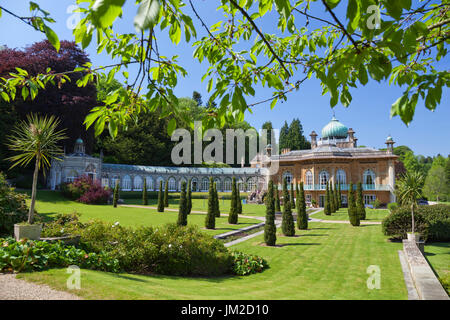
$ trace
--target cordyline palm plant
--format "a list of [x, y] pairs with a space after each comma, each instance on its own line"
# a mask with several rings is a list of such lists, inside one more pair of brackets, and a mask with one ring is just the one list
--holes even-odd
[[399, 198], [402, 205], [411, 205], [412, 223], [412, 234], [414, 235], [415, 226], [414, 219], [414, 210], [417, 205], [417, 200], [421, 197], [422, 193], [422, 189], [424, 184], [424, 177], [422, 173], [418, 172], [407, 172], [402, 178], [397, 181], [397, 194]]
[[16, 166], [26, 167], [34, 158], [35, 164], [33, 177], [31, 201], [28, 217], [28, 223], [33, 225], [34, 219], [34, 211], [36, 196], [36, 188], [39, 170], [49, 168], [52, 159], [58, 159], [63, 156], [63, 152], [58, 145], [59, 141], [66, 138], [64, 134], [64, 130], [57, 130], [60, 120], [52, 116], [48, 117], [35, 114], [29, 114], [26, 121], [19, 122], [13, 129], [12, 134], [8, 136], [8, 148], [18, 154], [7, 159], [13, 163], [12, 168]]

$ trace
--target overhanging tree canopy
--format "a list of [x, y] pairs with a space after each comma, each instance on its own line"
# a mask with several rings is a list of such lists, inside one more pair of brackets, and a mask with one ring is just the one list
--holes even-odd
[[[289, 92], [299, 89], [304, 81], [314, 77], [320, 80], [324, 94], [329, 94], [332, 108], [340, 101], [345, 106], [351, 105], [351, 89], [366, 85], [370, 79], [380, 82], [386, 80], [404, 90], [391, 107], [391, 116], [399, 115], [406, 125], [412, 121], [417, 102], [422, 99], [427, 109], [434, 110], [440, 102], [443, 87], [449, 87], [450, 77], [446, 69], [441, 70], [438, 61], [446, 57], [449, 40], [449, 0], [437, 3], [433, 1], [413, 2], [409, 0], [350, 0], [346, 2], [338, 0], [297, 1], [279, 0], [223, 0], [217, 5], [224, 18], [209, 27], [197, 12], [195, 0], [137, 0], [138, 10], [134, 19], [135, 33], [117, 33], [116, 20], [123, 14], [124, 0], [77, 0], [83, 7], [79, 9], [82, 19], [73, 31], [76, 42], [85, 47], [95, 40], [99, 53], [105, 50], [113, 58], [121, 62], [108, 66], [93, 67], [88, 63], [71, 71], [85, 73], [76, 83], [83, 87], [95, 79], [95, 74], [108, 72], [107, 79], [113, 79], [116, 73], [122, 72], [127, 79], [127, 92], [112, 92], [104, 101], [104, 106], [94, 108], [85, 123], [88, 127], [95, 124], [97, 135], [107, 128], [113, 137], [117, 135], [118, 127], [144, 110], [153, 111], [161, 105], [163, 116], [178, 115], [178, 102], [173, 92], [178, 76], [186, 76], [187, 72], [174, 56], [158, 51], [158, 37], [169, 37], [174, 45], [178, 44], [184, 35], [185, 42], [193, 41], [195, 60], [208, 63], [209, 67], [203, 78], [211, 95], [210, 101], [220, 101], [215, 109], [206, 114], [202, 125], [206, 128], [242, 120], [245, 112], [257, 104], [270, 101], [272, 109], [279, 100], [286, 100]], [[50, 70], [42, 74], [31, 76], [18, 69], [9, 79], [0, 78], [0, 96], [7, 101], [14, 99], [18, 89], [25, 96], [29, 90], [31, 98], [49, 82], [64, 79], [70, 72], [54, 73]], [[17, 15], [0, 6], [1, 10], [18, 18], [44, 33], [58, 51], [59, 39], [48, 25], [53, 22], [50, 14], [31, 1], [32, 17]], [[255, 88], [258, 84], [272, 89], [273, 96], [252, 104], [247, 104], [246, 97], [255, 95]], [[276, 33], [268, 33], [260, 26], [271, 17], [270, 12], [274, 12], [278, 22]], [[130, 78], [126, 69], [129, 64], [139, 64], [139, 72]], [[194, 18], [199, 21], [205, 35], [199, 38], [193, 22]], [[168, 126], [169, 135], [177, 126], [173, 117]], [[309, 29], [309, 23], [313, 20], [320, 24], [319, 28]], [[341, 6], [345, 17], [336, 13]], [[319, 16], [325, 10], [327, 17]]]

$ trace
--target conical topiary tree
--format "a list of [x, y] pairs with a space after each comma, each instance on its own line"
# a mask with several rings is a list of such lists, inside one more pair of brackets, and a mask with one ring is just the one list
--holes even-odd
[[113, 196], [113, 207], [116, 208], [117, 206], [118, 201], [119, 197], [119, 180], [116, 180], [115, 182], [115, 186]]
[[355, 193], [353, 189], [353, 184], [351, 183], [349, 184], [348, 197], [348, 212], [350, 223], [354, 226], [359, 226], [360, 224], [359, 218], [356, 209], [355, 197]]
[[143, 185], [142, 201], [143, 205], [148, 205], [147, 187], [146, 179], [147, 178], [144, 178]]
[[340, 185], [338, 182], [338, 193], [337, 191], [338, 197], [338, 207], [341, 208], [343, 207], [342, 202], [342, 195]]
[[186, 226], [187, 224], [187, 207], [186, 188], [186, 183], [184, 180], [181, 185], [180, 199], [179, 204], [179, 211], [178, 216], [177, 225], [182, 226]]
[[264, 240], [267, 246], [274, 246], [276, 243], [276, 236], [275, 213], [275, 205], [274, 192], [273, 181], [270, 179], [268, 187], [268, 193], [265, 200], [266, 208], [266, 217], [264, 229]]
[[327, 182], [325, 198], [324, 210], [324, 214], [327, 215], [331, 215], [331, 210], [329, 200], [329, 191], [328, 184]]
[[187, 191], [187, 211], [186, 211], [188, 215], [191, 213], [192, 207], [192, 194], [191, 179], [188, 180]]
[[236, 181], [235, 177], [233, 177], [232, 182], [232, 191], [231, 200], [230, 211], [228, 217], [228, 223], [233, 224], [237, 224], [238, 222], [237, 202], [237, 198]]
[[340, 204], [338, 198], [338, 189], [337, 184], [335, 184], [334, 189], [334, 196], [335, 206], [336, 210], [339, 210], [340, 208]]
[[164, 198], [164, 207], [169, 207], [168, 194], [168, 180], [166, 180], [165, 183]]
[[220, 217], [220, 212], [219, 199], [218, 195], [217, 186], [215, 182], [213, 190], [214, 194], [215, 208], [215, 217]]
[[334, 194], [333, 185], [330, 180], [329, 184], [329, 188], [330, 204], [330, 209], [331, 213], [335, 213], [337, 210], [336, 208]]
[[281, 212], [280, 198], [279, 196], [278, 183], [275, 187], [275, 212]]
[[307, 230], [308, 226], [308, 217], [306, 211], [306, 202], [304, 192], [303, 182], [301, 182], [300, 185], [300, 190], [297, 183], [297, 228], [301, 230]]
[[356, 211], [358, 216], [360, 220], [365, 220], [366, 218], [366, 212], [364, 204], [362, 188], [362, 186], [361, 182], [358, 182], [357, 186], [356, 199]]
[[282, 233], [286, 236], [294, 236], [295, 234], [295, 227], [291, 209], [291, 204], [289, 195], [289, 191], [287, 189], [287, 182], [285, 177], [283, 184], [283, 204], [282, 223], [281, 227], [282, 229]]
[[216, 207], [215, 209], [216, 204], [214, 190], [214, 185], [212, 177], [211, 176], [209, 186], [208, 203], [208, 207], [207, 214], [205, 218], [205, 225], [206, 229], [215, 229], [215, 213]]
[[290, 183], [290, 198], [291, 206], [291, 210], [295, 209], [295, 199], [294, 188], [293, 183]]
[[158, 202], [157, 211], [160, 212], [164, 212], [164, 205], [163, 192], [163, 188], [162, 181], [160, 181], [160, 184], [158, 194]]
[[237, 197], [237, 203], [236, 201], [237, 208], [237, 212], [238, 214], [242, 214], [242, 200], [240, 196], [240, 187], [238, 183], [236, 191]]

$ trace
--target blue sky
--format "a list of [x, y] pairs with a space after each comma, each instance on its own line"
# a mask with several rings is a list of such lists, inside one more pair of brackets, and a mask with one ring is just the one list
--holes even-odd
[[[338, 105], [333, 109], [337, 118], [347, 126], [354, 129], [360, 145], [378, 148], [384, 147], [384, 140], [390, 133], [398, 145], [409, 145], [417, 154], [430, 155], [442, 154], [446, 155], [450, 153], [450, 135], [449, 124], [450, 114], [449, 101], [449, 90], [444, 90], [440, 106], [433, 112], [427, 110], [422, 101], [417, 104], [414, 120], [408, 128], [398, 117], [390, 119], [390, 105], [403, 93], [401, 88], [371, 81], [364, 87], [352, 90], [353, 101], [348, 108]], [[329, 95], [322, 96], [319, 81], [312, 79], [303, 83], [298, 91], [289, 94], [286, 102], [280, 103], [271, 111], [269, 102], [253, 107], [253, 114], [246, 113], [246, 120], [257, 129], [266, 121], [271, 120], [275, 128], [280, 128], [286, 119], [289, 123], [294, 118], [300, 118], [306, 137], [313, 129], [320, 135], [321, 128], [331, 119], [333, 112], [329, 105]], [[192, 96], [194, 90], [201, 92], [204, 102], [209, 96], [206, 89], [206, 82], [202, 83], [201, 78], [207, 67], [206, 63], [200, 64], [192, 58], [193, 47], [182, 40], [178, 46], [171, 45], [164, 32], [159, 32], [158, 44], [160, 52], [164, 52], [167, 56], [178, 54], [180, 64], [186, 68], [189, 75], [185, 78], [180, 78], [175, 92], [178, 97]], [[35, 42], [44, 39], [44, 35], [35, 31], [29, 26], [3, 12], [0, 22], [0, 45], [6, 45], [11, 48], [22, 48]], [[72, 32], [65, 24], [72, 14], [67, 11], [74, 0], [38, 0], [39, 5], [44, 9], [49, 10], [57, 22], [52, 26], [61, 40], [74, 40]], [[197, 10], [209, 26], [222, 17], [214, 8], [219, 1], [207, 0], [193, 0]], [[133, 32], [133, 18], [137, 9], [132, 1], [128, 0], [125, 9], [124, 18], [119, 21], [117, 27], [120, 32]], [[28, 14], [28, 1], [2, 0], [2, 6], [20, 15]], [[86, 50], [95, 66], [111, 64], [111, 61], [106, 54], [97, 55], [94, 40]], [[257, 88], [255, 97], [248, 97], [246, 102], [251, 103], [271, 97], [271, 91], [264, 88]], [[199, 38], [207, 34], [192, 14]], [[270, 33], [274, 29], [274, 20], [268, 19], [265, 25], [259, 25]], [[448, 58], [439, 65], [448, 70], [450, 66]], [[320, 16], [329, 19], [326, 12], [321, 12]], [[336, 12], [341, 16], [345, 16], [339, 8]], [[303, 77], [300, 72], [295, 79]], [[312, 21], [308, 27], [315, 27]], [[130, 76], [134, 70], [130, 68]]]

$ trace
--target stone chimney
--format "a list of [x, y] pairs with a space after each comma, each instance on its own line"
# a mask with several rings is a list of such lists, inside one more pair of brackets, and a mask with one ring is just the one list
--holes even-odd
[[355, 130], [354, 132], [352, 128], [349, 128], [348, 132], [348, 136], [350, 144], [353, 148], [356, 148], [357, 146], [357, 141], [358, 139], [354, 136]]
[[315, 131], [312, 131], [310, 135], [311, 139], [311, 148], [313, 149], [317, 147], [317, 139], [316, 141], [317, 133], [316, 135]]

